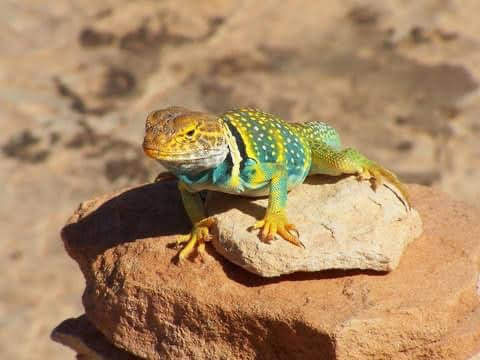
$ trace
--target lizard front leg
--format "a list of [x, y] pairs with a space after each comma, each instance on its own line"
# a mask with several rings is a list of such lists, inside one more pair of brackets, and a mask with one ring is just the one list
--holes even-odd
[[183, 236], [176, 243], [187, 243], [178, 254], [178, 258], [180, 262], [189, 256], [194, 251], [196, 246], [198, 254], [203, 255], [205, 251], [205, 242], [211, 239], [209, 228], [217, 222], [213, 217], [207, 217], [202, 201], [198, 193], [194, 193], [189, 191], [185, 183], [179, 181], [178, 186], [184, 207], [193, 225], [193, 230], [188, 234]]
[[271, 175], [271, 179], [269, 185], [269, 198], [267, 210], [264, 219], [256, 222], [253, 227], [255, 229], [262, 229], [260, 235], [263, 240], [268, 242], [272, 240], [276, 234], [277, 234], [286, 240], [297, 246], [303, 246], [298, 237], [293, 235], [290, 231], [296, 231], [298, 233], [295, 226], [287, 221], [285, 212], [287, 197], [287, 185], [288, 175], [285, 166], [277, 164], [267, 164], [262, 166], [262, 172], [267, 175]]

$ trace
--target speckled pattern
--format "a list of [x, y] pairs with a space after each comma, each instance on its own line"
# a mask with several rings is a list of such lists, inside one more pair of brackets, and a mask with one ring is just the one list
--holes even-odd
[[[302, 182], [308, 174], [311, 166], [311, 152], [307, 141], [304, 137], [300, 136], [299, 127], [292, 126], [270, 114], [252, 109], [240, 109], [227, 112], [221, 118], [229, 128], [234, 138], [242, 159], [241, 170], [241, 175], [244, 180], [252, 185], [253, 189], [257, 190], [255, 185], [257, 184], [264, 188], [268, 179], [272, 176], [272, 164], [278, 164], [285, 168], [288, 176], [287, 185], [290, 188]], [[248, 164], [254, 165], [256, 171], [250, 171]]]

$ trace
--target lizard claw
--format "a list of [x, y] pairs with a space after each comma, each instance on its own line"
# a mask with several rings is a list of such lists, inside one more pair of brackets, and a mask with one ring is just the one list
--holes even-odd
[[405, 204], [408, 210], [411, 207], [409, 198], [408, 193], [405, 187], [398, 179], [395, 174], [375, 163], [370, 161], [366, 161], [366, 163], [357, 174], [357, 178], [360, 180], [369, 180], [373, 189], [376, 190], [382, 186], [386, 180], [394, 185], [399, 190], [405, 201]]
[[393, 184], [399, 191], [401, 195], [401, 200], [405, 203], [407, 210], [411, 208], [408, 193], [405, 186], [401, 183], [394, 173], [374, 162], [368, 159], [358, 151], [352, 148], [348, 148], [343, 150], [340, 154], [340, 160], [339, 158], [338, 168], [342, 173], [349, 174], [356, 174], [357, 180], [369, 180], [374, 190], [376, 190], [386, 182]]
[[384, 181], [384, 175], [377, 167], [373, 166], [366, 166], [359, 171], [357, 175], [357, 179], [360, 181], [365, 180], [369, 180], [374, 190], [375, 190], [381, 187]]
[[172, 248], [178, 249], [179, 248], [183, 245], [185, 245], [190, 240], [191, 236], [191, 234], [186, 234], [184, 235], [179, 235], [177, 236], [174, 244], [171, 244]]
[[[304, 246], [299, 239], [299, 234], [294, 224], [287, 223], [285, 216], [279, 215], [267, 215], [263, 220], [259, 220], [253, 225], [253, 229], [261, 229], [260, 236], [262, 240], [268, 242], [272, 241], [277, 234], [284, 239], [297, 246], [305, 247]], [[298, 234], [295, 237], [290, 231], [294, 231]]]

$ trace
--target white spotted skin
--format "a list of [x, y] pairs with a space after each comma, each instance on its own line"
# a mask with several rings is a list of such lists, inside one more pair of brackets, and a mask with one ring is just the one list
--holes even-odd
[[[278, 164], [284, 167], [288, 175], [288, 180], [287, 185], [289, 189], [302, 183], [308, 174], [311, 166], [311, 152], [308, 142], [299, 135], [294, 126], [270, 114], [256, 110], [250, 109], [239, 109], [230, 111], [221, 116], [222, 120], [234, 128], [233, 134], [236, 135], [238, 145], [242, 150], [243, 156], [255, 160], [260, 164]], [[258, 189], [255, 189], [255, 193], [258, 193]], [[251, 182], [255, 182], [254, 178]]]

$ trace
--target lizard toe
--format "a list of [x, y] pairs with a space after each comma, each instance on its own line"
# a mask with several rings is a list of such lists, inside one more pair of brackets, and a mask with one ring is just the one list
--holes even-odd
[[[272, 241], [275, 236], [278, 235], [285, 240], [295, 245], [304, 247], [300, 241], [298, 237], [298, 232], [295, 225], [291, 224], [287, 222], [285, 216], [281, 215], [267, 215], [264, 219], [256, 222], [253, 227], [255, 229], [261, 229], [260, 237], [263, 241], [268, 242]], [[290, 232], [293, 231], [297, 233], [297, 237]]]
[[203, 257], [206, 253], [205, 248], [205, 242], [211, 241], [212, 237], [210, 233], [209, 227], [217, 222], [215, 218], [207, 218], [200, 221], [195, 225], [190, 234], [186, 235], [181, 235], [179, 239], [177, 240], [177, 244], [186, 244], [178, 254], [178, 259], [180, 263], [184, 260], [191, 256], [195, 250]]

